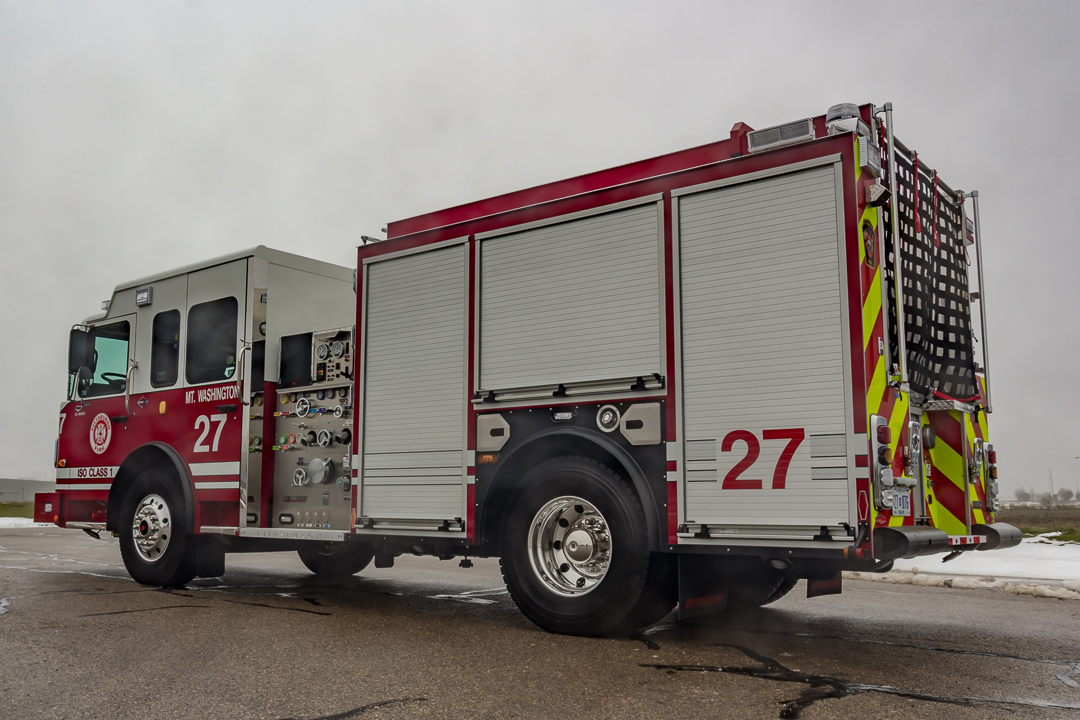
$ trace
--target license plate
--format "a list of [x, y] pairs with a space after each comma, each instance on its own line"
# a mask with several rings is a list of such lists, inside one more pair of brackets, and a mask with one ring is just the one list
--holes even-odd
[[895, 491], [893, 497], [893, 507], [892, 514], [895, 516], [902, 516], [906, 517], [911, 515], [911, 498], [910, 491]]

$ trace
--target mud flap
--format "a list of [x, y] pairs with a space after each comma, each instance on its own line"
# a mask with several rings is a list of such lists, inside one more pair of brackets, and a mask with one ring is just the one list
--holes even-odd
[[712, 556], [683, 554], [678, 557], [679, 595], [678, 615], [679, 620], [722, 612], [727, 608], [728, 592], [726, 575]]
[[220, 541], [216, 538], [199, 535], [192, 538], [196, 541], [196, 576], [202, 578], [222, 577], [225, 573], [225, 551]]
[[827, 595], [842, 594], [842, 574], [839, 570], [834, 573], [826, 576], [813, 577], [807, 579], [807, 598], [812, 598]]

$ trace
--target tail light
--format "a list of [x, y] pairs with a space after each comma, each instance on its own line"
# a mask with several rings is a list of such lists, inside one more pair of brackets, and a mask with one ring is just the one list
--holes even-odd
[[879, 510], [891, 510], [893, 506], [893, 497], [895, 481], [891, 467], [893, 457], [890, 445], [891, 441], [891, 431], [888, 425], [888, 419], [875, 414], [870, 416], [871, 437], [871, 478], [875, 504]]

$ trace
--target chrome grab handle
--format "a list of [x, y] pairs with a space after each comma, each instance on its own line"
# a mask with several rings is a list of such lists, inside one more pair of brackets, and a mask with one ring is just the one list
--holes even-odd
[[138, 367], [138, 362], [135, 360], [130, 360], [125, 385], [125, 410], [128, 415], [134, 415], [130, 409], [130, 400], [133, 377], [134, 370]]

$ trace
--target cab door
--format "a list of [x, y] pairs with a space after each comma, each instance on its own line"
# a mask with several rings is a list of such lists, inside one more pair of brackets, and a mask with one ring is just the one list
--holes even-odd
[[58, 490], [94, 492], [109, 489], [118, 468], [130, 451], [130, 413], [127, 408], [130, 399], [128, 395], [129, 369], [134, 358], [134, 339], [136, 331], [136, 316], [132, 314], [103, 320], [90, 327], [88, 332], [91, 348], [82, 367], [72, 377], [72, 392], [61, 410], [57, 460], [63, 460], [58, 476]]
[[245, 258], [188, 274], [183, 340], [184, 408], [183, 412], [186, 442], [180, 449], [193, 479], [199, 526], [239, 527], [242, 459], [246, 460], [246, 415], [239, 390], [241, 362], [247, 362], [241, 351], [246, 337], [248, 262]]

